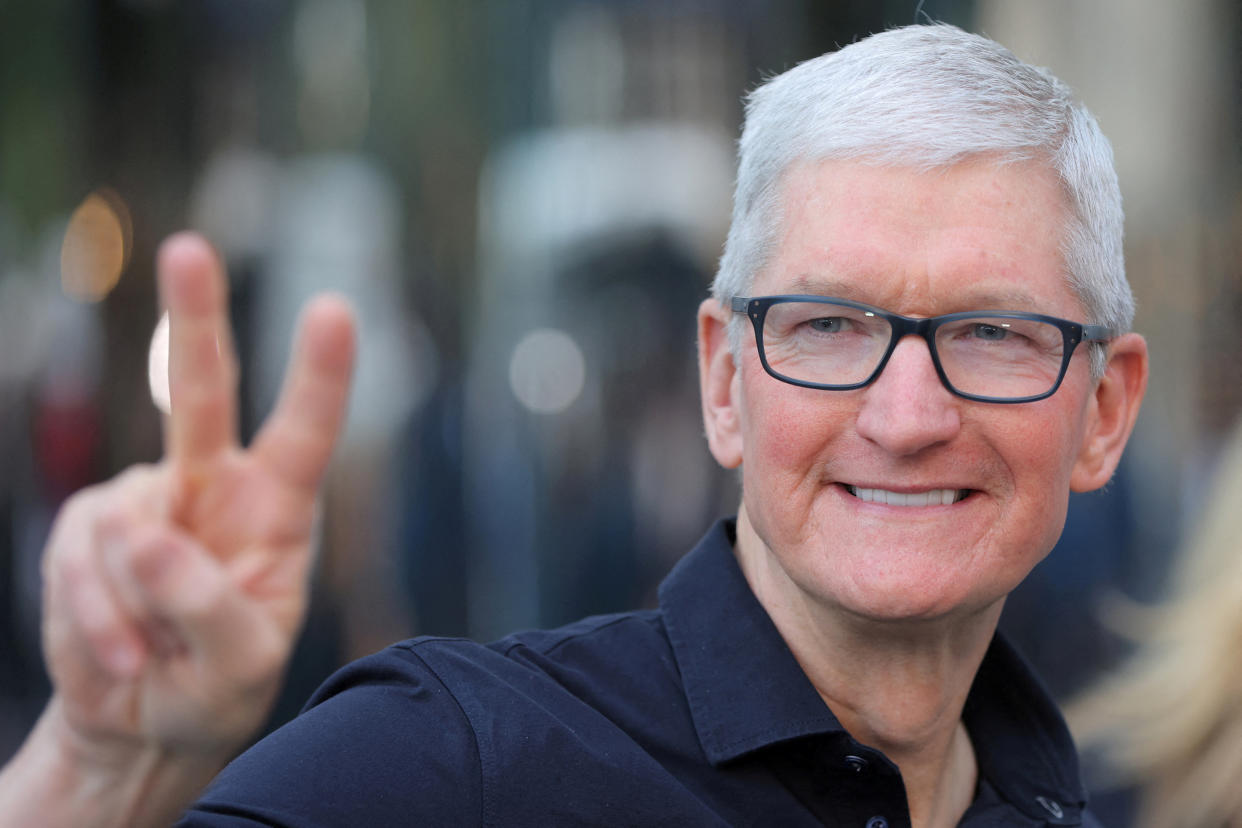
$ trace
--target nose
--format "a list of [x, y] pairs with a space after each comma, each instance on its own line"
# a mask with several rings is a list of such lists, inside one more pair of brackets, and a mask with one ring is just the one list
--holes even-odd
[[917, 336], [907, 336], [899, 341], [880, 376], [862, 391], [862, 405], [856, 424], [860, 435], [895, 456], [911, 456], [929, 447], [951, 441], [960, 431], [959, 400], [944, 387], [936, 371], [926, 342]]

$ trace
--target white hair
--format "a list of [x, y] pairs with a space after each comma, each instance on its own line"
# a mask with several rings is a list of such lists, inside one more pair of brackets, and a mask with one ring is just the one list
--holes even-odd
[[[780, 195], [784, 172], [798, 161], [842, 160], [923, 169], [942, 168], [985, 154], [1001, 163], [1033, 159], [1046, 161], [1061, 179], [1070, 211], [1062, 242], [1067, 282], [1090, 316], [1085, 322], [1105, 325], [1119, 333], [1131, 328], [1134, 300], [1124, 272], [1123, 213], [1111, 147], [1092, 115], [1075, 99], [1067, 86], [1043, 69], [1025, 64], [997, 43], [946, 24], [910, 26], [877, 34], [836, 51], [807, 61], [767, 81], [747, 96], [745, 123], [740, 141], [732, 221], [712, 292], [727, 307], [732, 295], [747, 295], [755, 278], [774, 254], [781, 227]], [[1102, 376], [1105, 360], [1103, 348], [1092, 348], [1093, 375]], [[730, 329], [735, 356], [740, 346], [741, 324]]]

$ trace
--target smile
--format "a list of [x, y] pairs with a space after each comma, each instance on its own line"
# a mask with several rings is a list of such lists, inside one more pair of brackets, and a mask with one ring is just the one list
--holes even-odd
[[851, 494], [865, 502], [880, 503], [895, 506], [920, 507], [943, 505], [950, 505], [964, 499], [969, 493], [969, 489], [937, 489], [912, 493], [904, 493], [872, 488], [862, 488], [846, 484], [845, 489]]

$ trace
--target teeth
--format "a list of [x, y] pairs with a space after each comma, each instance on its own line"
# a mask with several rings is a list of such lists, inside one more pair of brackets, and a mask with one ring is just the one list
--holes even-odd
[[968, 490], [946, 489], [938, 489], [915, 493], [902, 493], [879, 489], [871, 489], [847, 486], [847, 490], [865, 502], [883, 503], [889, 505], [919, 507], [931, 505], [950, 505], [965, 497]]

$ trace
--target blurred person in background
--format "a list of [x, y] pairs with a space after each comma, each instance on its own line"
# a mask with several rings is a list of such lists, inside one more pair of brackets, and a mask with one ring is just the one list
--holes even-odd
[[1099, 784], [1102, 789], [1128, 787], [1128, 791], [1111, 792], [1108, 799], [1117, 802], [1119, 823], [1154, 828], [1217, 828], [1242, 824], [1242, 661], [1242, 496], [1242, 428], [1238, 426], [1223, 453], [1215, 485], [1176, 562], [1169, 595], [1161, 605], [1145, 608], [1124, 604], [1114, 606], [1116, 624], [1140, 643], [1130, 660], [1070, 706], [1070, 721], [1085, 750], [1101, 763]]
[[[718, 522], [663, 582], [659, 609], [592, 618], [557, 630], [519, 633], [490, 645], [427, 638], [404, 642], [343, 669], [314, 695], [303, 714], [235, 760], [184, 818], [184, 824], [832, 824], [940, 826], [1091, 825], [1073, 744], [1055, 705], [995, 626], [1006, 596], [1055, 545], [1071, 490], [1095, 490], [1111, 478], [1134, 424], [1147, 379], [1146, 343], [1128, 330], [1133, 306], [1121, 258], [1121, 202], [1107, 139], [1062, 83], [984, 38], [939, 25], [910, 27], [871, 37], [774, 78], [751, 95], [741, 143], [733, 225], [711, 296], [698, 309], [699, 382], [709, 449], [721, 466], [740, 469], [743, 493], [736, 520]], [[315, 488], [341, 420], [354, 334], [348, 311], [336, 300], [319, 300], [307, 311], [280, 402], [248, 451], [235, 440], [235, 382], [221, 268], [200, 239], [179, 236], [163, 247], [161, 292], [170, 309], [172, 405], [167, 460], [79, 496], [65, 511], [49, 546], [45, 646], [57, 690], [31, 738], [0, 777], [0, 813], [20, 824], [157, 824], [174, 816], [262, 718], [305, 606]]]

